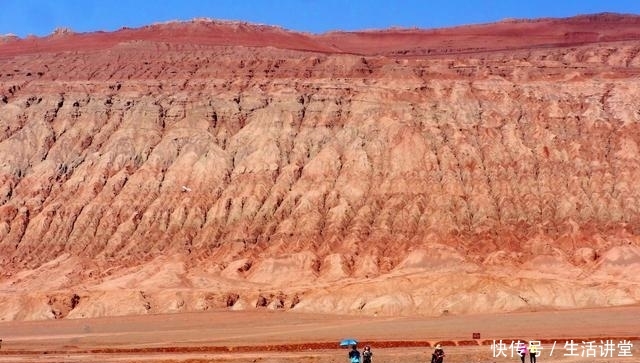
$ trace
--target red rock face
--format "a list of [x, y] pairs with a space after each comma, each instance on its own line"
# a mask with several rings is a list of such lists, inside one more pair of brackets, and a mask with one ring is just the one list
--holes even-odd
[[153, 26], [110, 33], [62, 34], [40, 39], [5, 40], [0, 46], [0, 257], [2, 264], [0, 303], [3, 319], [36, 319], [204, 310], [265, 308], [321, 312], [431, 315], [631, 304], [640, 301], [640, 247], [639, 129], [640, 18], [605, 14], [557, 20], [521, 21], [429, 31], [408, 30], [310, 35], [244, 24], [201, 21]]

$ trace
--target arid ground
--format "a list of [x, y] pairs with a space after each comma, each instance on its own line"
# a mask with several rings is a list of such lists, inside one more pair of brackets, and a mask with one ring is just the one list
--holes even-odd
[[[359, 339], [361, 348], [365, 343], [371, 345], [377, 362], [424, 362], [436, 343], [442, 343], [447, 354], [447, 362], [500, 362], [513, 361], [511, 349], [504, 350], [505, 358], [491, 343], [539, 340], [543, 345], [540, 361], [583, 362], [638, 362], [640, 306], [629, 307], [461, 316], [444, 316], [435, 318], [340, 316], [261, 311], [245, 312], [219, 311], [215, 312], [23, 322], [0, 323], [0, 335], [4, 339], [0, 352], [0, 362], [286, 362], [343, 362], [347, 351], [338, 347], [339, 340], [350, 336]], [[563, 355], [571, 353], [564, 344], [572, 340], [577, 343], [575, 354], [588, 354], [582, 342], [594, 341], [596, 357], [579, 360]], [[600, 348], [608, 339], [616, 345], [611, 357], [601, 358]], [[622, 341], [632, 341], [631, 357], [619, 357], [623, 352], [617, 346]], [[473, 339], [472, 333], [481, 333], [481, 339]]]

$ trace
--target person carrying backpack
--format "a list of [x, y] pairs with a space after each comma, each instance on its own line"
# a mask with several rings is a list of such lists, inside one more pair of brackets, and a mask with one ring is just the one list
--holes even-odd
[[357, 347], [356, 345], [352, 345], [352, 350], [348, 353], [349, 361], [351, 363], [360, 363], [361, 354], [360, 353], [357, 349]]
[[373, 352], [372, 354], [370, 346], [366, 346], [362, 354], [363, 358], [363, 362], [361, 363], [370, 363], [372, 362], [372, 358]]

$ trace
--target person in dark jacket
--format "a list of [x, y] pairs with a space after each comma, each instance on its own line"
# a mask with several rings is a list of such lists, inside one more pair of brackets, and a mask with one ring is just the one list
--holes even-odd
[[437, 344], [435, 348], [436, 348], [432, 354], [432, 356], [431, 363], [443, 363], [445, 354], [440, 344]]
[[356, 345], [352, 345], [352, 350], [348, 352], [349, 362], [352, 363], [360, 363], [361, 354], [360, 353], [357, 349], [357, 347]]
[[362, 354], [363, 359], [363, 363], [371, 363], [372, 361], [372, 357], [373, 353], [372, 352], [370, 346], [365, 346], [365, 347]]

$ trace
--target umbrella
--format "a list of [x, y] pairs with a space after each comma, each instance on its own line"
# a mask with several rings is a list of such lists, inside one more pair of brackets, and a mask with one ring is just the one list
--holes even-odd
[[342, 347], [346, 347], [354, 345], [357, 345], [358, 341], [352, 338], [345, 338], [347, 339], [342, 339], [340, 342], [340, 346]]

